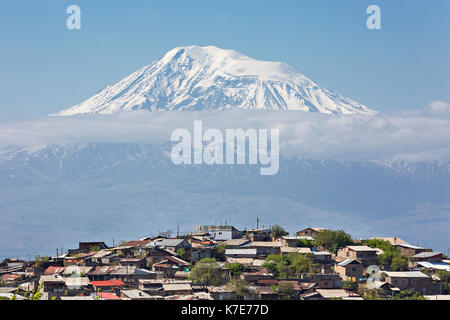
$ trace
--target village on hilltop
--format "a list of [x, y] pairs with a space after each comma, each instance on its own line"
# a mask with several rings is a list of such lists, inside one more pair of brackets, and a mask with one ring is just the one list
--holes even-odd
[[450, 300], [450, 260], [443, 253], [412, 245], [399, 238], [393, 237], [356, 240], [344, 231], [309, 227], [290, 236], [280, 225], [241, 231], [230, 225], [196, 226], [195, 231], [186, 235], [173, 237], [167, 232], [155, 237], [121, 242], [118, 246], [109, 247], [103, 242], [80, 242], [77, 248], [53, 257], [36, 257], [34, 261], [25, 261], [18, 259], [6, 259], [0, 263], [0, 300], [331, 300], [371, 300], [375, 299]]

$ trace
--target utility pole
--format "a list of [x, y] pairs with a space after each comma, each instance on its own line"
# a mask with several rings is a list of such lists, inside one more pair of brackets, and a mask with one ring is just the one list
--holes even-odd
[[256, 222], [256, 229], [259, 229], [259, 217], [257, 217]]

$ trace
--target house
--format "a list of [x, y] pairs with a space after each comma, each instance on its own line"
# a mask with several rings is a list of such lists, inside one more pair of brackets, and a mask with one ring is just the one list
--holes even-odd
[[259, 300], [277, 300], [277, 294], [274, 290], [272, 286], [260, 286], [256, 288], [256, 291], [259, 296]]
[[444, 262], [432, 262], [424, 261], [420, 261], [418, 262], [417, 263], [417, 267], [420, 268], [435, 271], [440, 270], [444, 270], [448, 272], [450, 272], [450, 265]]
[[[306, 247], [281, 247], [281, 249], [280, 250], [282, 254], [298, 253], [301, 254], [312, 254], [312, 252], [310, 248]], [[331, 253], [330, 255], [330, 260], [331, 258]]]
[[136, 289], [133, 289], [129, 290], [121, 290], [120, 295], [121, 299], [124, 300], [154, 300], [153, 297], [146, 293], [140, 290]]
[[391, 296], [395, 294], [396, 292], [392, 290], [391, 286], [388, 282], [376, 280], [370, 282], [368, 281], [365, 286], [372, 290], [376, 290], [377, 294], [377, 295], [386, 296]]
[[316, 289], [316, 292], [321, 295], [324, 299], [328, 300], [329, 299], [341, 299], [351, 297], [358, 297], [360, 296], [356, 294], [351, 292], [344, 289]]
[[72, 265], [64, 268], [62, 275], [67, 276], [75, 276], [73, 275], [79, 276], [83, 276], [87, 274], [91, 271], [92, 271], [93, 267], [85, 266], [80, 266]]
[[257, 281], [264, 280], [271, 280], [275, 279], [274, 275], [270, 273], [264, 268], [262, 270], [254, 272], [245, 272], [240, 275], [241, 279], [243, 279], [248, 282], [251, 282], [256, 283]]
[[181, 271], [186, 269], [186, 268], [191, 265], [187, 262], [177, 257], [173, 256], [165, 256], [166, 259], [152, 265], [153, 272], [154, 271], [161, 272], [163, 273], [165, 277], [169, 277], [170, 278], [174, 276], [177, 271]]
[[123, 258], [118, 261], [119, 265], [124, 266], [133, 266], [137, 268], [145, 268], [147, 263], [145, 259], [141, 258]]
[[312, 252], [313, 256], [313, 260], [315, 263], [324, 264], [331, 264], [332, 262], [332, 255], [330, 252], [324, 251], [314, 251]]
[[421, 247], [415, 246], [408, 244], [402, 244], [400, 243], [396, 245], [396, 246], [401, 254], [408, 257], [411, 257], [422, 252], [428, 252], [432, 251], [432, 249], [428, 249]]
[[108, 280], [104, 281], [90, 281], [91, 284], [94, 288], [96, 292], [118, 292], [121, 287], [125, 286], [125, 283], [120, 280]]
[[93, 251], [97, 251], [106, 249], [109, 247], [103, 242], [79, 242], [79, 246], [78, 249], [69, 249], [68, 251], [68, 255], [71, 255], [79, 253], [87, 253]]
[[237, 294], [232, 290], [231, 289], [224, 286], [219, 287], [215, 286], [210, 286], [212, 287], [208, 287], [208, 292], [214, 300], [237, 300], [238, 298]]
[[192, 262], [196, 262], [202, 259], [207, 258], [213, 258], [216, 252], [215, 247], [215, 245], [200, 244], [196, 243], [191, 243], [190, 257], [190, 261]]
[[87, 273], [88, 278], [92, 281], [103, 281], [108, 280], [111, 278], [110, 274], [112, 271], [114, 267], [112, 266], [98, 266], [93, 269]]
[[255, 229], [246, 230], [246, 232], [245, 232], [251, 241], [270, 241], [272, 240], [271, 233], [272, 230], [269, 228], [259, 228]]
[[384, 278], [384, 281], [389, 283], [392, 287], [396, 287], [402, 290], [412, 289], [417, 291], [423, 294], [432, 294], [432, 281], [431, 277], [421, 272], [417, 271], [397, 272], [389, 271], [384, 271], [382, 274], [382, 278]]
[[363, 275], [363, 266], [358, 260], [354, 259], [347, 259], [337, 264], [335, 268], [336, 271], [344, 281], [358, 281]]
[[191, 244], [185, 239], [163, 239], [159, 241], [150, 242], [147, 246], [152, 245], [154, 245], [158, 247], [170, 250], [174, 252], [175, 252], [179, 249], [190, 250], [191, 246]]
[[166, 283], [162, 285], [164, 295], [187, 295], [192, 294], [193, 289], [192, 288], [191, 283], [187, 282], [183, 283]]
[[418, 261], [437, 262], [442, 262], [443, 258], [443, 253], [430, 251], [431, 252], [423, 252], [416, 254], [411, 257], [411, 259]]
[[318, 228], [308, 227], [308, 228], [301, 230], [296, 233], [298, 235], [296, 236], [310, 237], [314, 238], [317, 234], [326, 229], [322, 228]]
[[362, 263], [363, 267], [367, 267], [371, 265], [376, 265], [377, 261], [377, 254], [378, 250], [367, 246], [347, 246], [338, 251], [336, 259], [341, 261], [349, 259], [353, 259], [357, 260]]
[[61, 274], [65, 271], [65, 267], [51, 266], [44, 270], [44, 275], [52, 275]]
[[409, 245], [409, 243], [402, 239], [397, 237], [371, 237], [371, 239], [375, 239], [382, 240], [389, 242], [391, 245], [395, 246], [399, 244], [404, 244]]
[[0, 276], [0, 279], [2, 283], [12, 285], [18, 284], [23, 278], [22, 275], [7, 273], [9, 274], [4, 274]]
[[59, 275], [55, 274], [56, 275], [42, 275], [39, 280], [39, 283], [42, 283], [42, 290], [46, 297], [49, 299], [54, 296], [58, 296], [65, 291], [65, 281], [63, 277]]
[[283, 247], [296, 247], [298, 246], [298, 242], [303, 239], [304, 240], [311, 241], [315, 240], [312, 237], [308, 236], [288, 235], [290, 236], [282, 236], [281, 240], [282, 242]]
[[96, 296], [98, 300], [122, 300], [117, 295], [111, 292], [98, 292], [94, 295]]
[[312, 282], [316, 283], [316, 288], [325, 289], [331, 289], [338, 288], [341, 286], [342, 280], [338, 274], [315, 274], [308, 277], [306, 279], [302, 279], [305, 281]]
[[132, 284], [136, 282], [136, 267], [132, 266], [113, 266], [113, 268], [110, 273], [110, 279], [114, 279], [121, 280], [127, 284]]
[[72, 296], [81, 294], [88, 290], [88, 288], [90, 285], [89, 279], [86, 277], [66, 277], [68, 278], [64, 278], [65, 288], [65, 294], [67, 291], [67, 294]]
[[174, 275], [174, 279], [177, 280], [187, 280], [189, 276], [190, 272], [186, 271], [177, 271]]
[[196, 226], [195, 229], [196, 232], [207, 232], [211, 240], [218, 241], [225, 241], [242, 237], [243, 233], [235, 228], [235, 227], [228, 225], [204, 225], [202, 226]]
[[257, 256], [257, 249], [255, 248], [243, 248], [241, 249], [226, 249], [225, 254], [226, 257], [229, 258], [256, 258]]
[[255, 242], [250, 242], [240, 247], [243, 249], [256, 249], [257, 251], [257, 256], [260, 257], [265, 257], [269, 255], [270, 254], [280, 254], [281, 252], [282, 243], [280, 242], [273, 242], [257, 241], [253, 241]]
[[410, 269], [418, 267], [418, 262], [422, 262], [437, 263], [437, 264], [442, 263], [443, 258], [443, 254], [440, 252], [435, 252], [432, 251], [428, 252], [423, 252], [416, 254], [411, 257], [410, 256], [409, 267]]
[[237, 249], [244, 245], [249, 243], [250, 241], [250, 239], [246, 238], [239, 238], [237, 239], [233, 239], [222, 242], [223, 245], [226, 245], [226, 248], [229, 249]]

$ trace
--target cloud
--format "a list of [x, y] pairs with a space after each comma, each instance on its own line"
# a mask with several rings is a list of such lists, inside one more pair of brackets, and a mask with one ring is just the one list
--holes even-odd
[[141, 143], [147, 144], [162, 143], [169, 141], [172, 131], [177, 128], [185, 128], [192, 131], [194, 120], [202, 120], [205, 128], [217, 128], [223, 130], [230, 128], [256, 129], [275, 128], [280, 129], [280, 151], [282, 155], [308, 158], [342, 160], [387, 160], [402, 159], [410, 161], [450, 160], [450, 103], [435, 101], [420, 110], [380, 113], [375, 116], [332, 116], [294, 111], [252, 111], [236, 110], [224, 112], [141, 112], [125, 113], [108, 116], [83, 116], [64, 118], [46, 118], [29, 121], [13, 121], [0, 124], [0, 146], [16, 146], [38, 148], [50, 144], [64, 144], [98, 142]]

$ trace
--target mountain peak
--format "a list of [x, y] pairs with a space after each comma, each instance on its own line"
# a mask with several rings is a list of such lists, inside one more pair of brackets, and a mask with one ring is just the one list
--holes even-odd
[[121, 111], [145, 110], [154, 111], [181, 110], [263, 109], [272, 110], [298, 110], [331, 114], [374, 114], [375, 112], [356, 102], [324, 88], [285, 63], [257, 60], [234, 51], [213, 46], [188, 46], [173, 48], [159, 60], [135, 72], [113, 86], [109, 86], [91, 98], [71, 108], [52, 115], [57, 116], [70, 116], [80, 114], [110, 114]]

